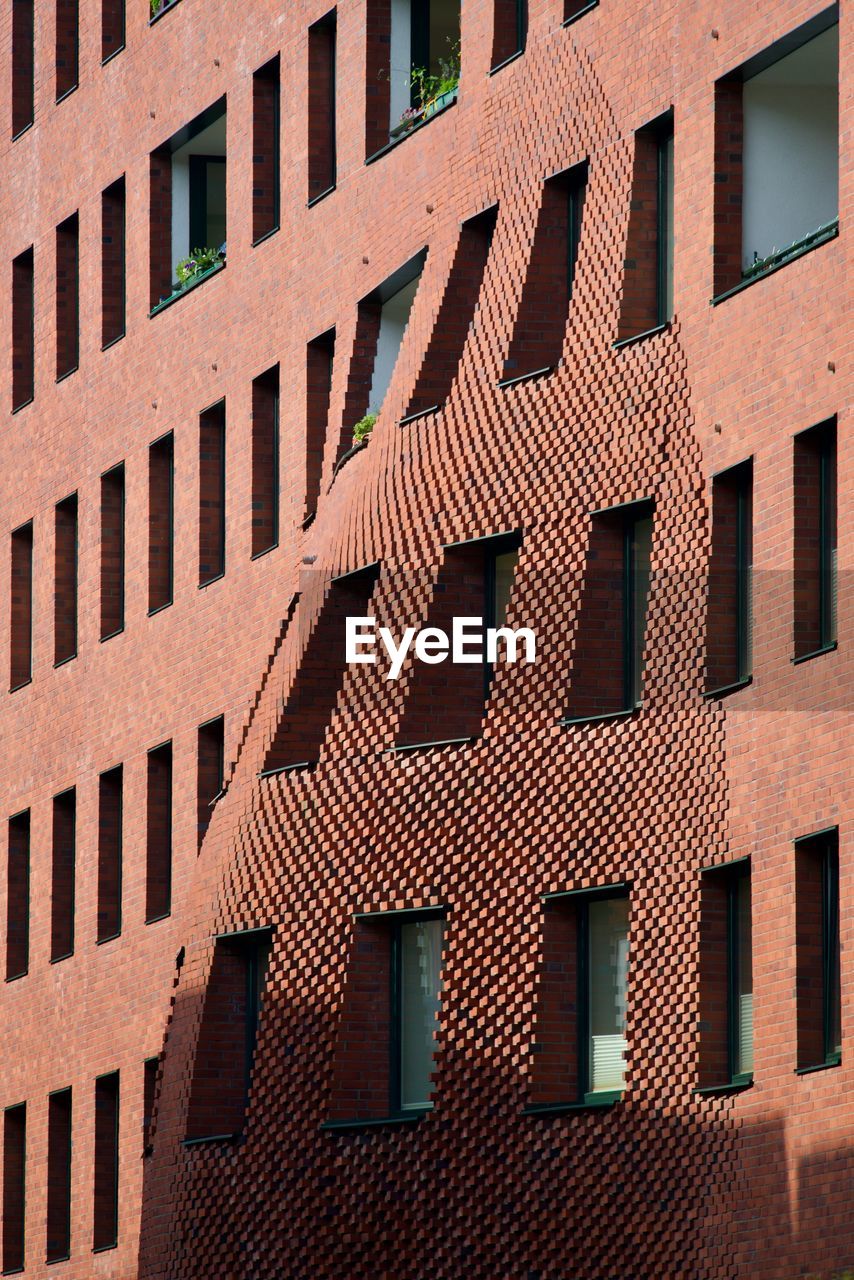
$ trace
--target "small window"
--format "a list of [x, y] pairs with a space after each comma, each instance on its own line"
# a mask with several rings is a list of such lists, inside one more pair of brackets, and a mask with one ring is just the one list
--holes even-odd
[[837, 442], [836, 423], [834, 419], [797, 436], [794, 442], [794, 654], [796, 662], [834, 648], [837, 640]]
[[14, 259], [12, 266], [12, 411], [18, 411], [34, 399], [34, 253], [31, 247]]
[[51, 940], [50, 954], [51, 964], [73, 955], [75, 938], [76, 821], [76, 790], [72, 788], [53, 799], [52, 851]]
[[34, 117], [34, 0], [12, 0], [12, 137], [16, 137], [32, 125]]
[[118, 936], [122, 927], [122, 883], [123, 767], [120, 765], [100, 775], [99, 784], [98, 871], [98, 895], [97, 942], [102, 943]]
[[102, 63], [107, 61], [125, 47], [125, 27], [126, 21], [125, 0], [102, 0], [101, 51]]
[[666, 324], [673, 314], [674, 184], [673, 155], [673, 114], [669, 111], [664, 117], [636, 133], [631, 205], [624, 270], [624, 280], [618, 337], [619, 342], [634, 339]]
[[186, 1136], [188, 1142], [238, 1136], [245, 1127], [264, 988], [271, 949], [271, 930], [260, 929], [220, 936], [216, 940], [213, 961], [206, 991], [192, 1079]]
[[147, 761], [147, 821], [146, 844], [146, 923], [152, 923], [169, 915], [171, 910], [172, 865], [172, 743], [166, 743], [148, 752]]
[[280, 218], [280, 59], [278, 55], [253, 74], [253, 240], [255, 244], [279, 228]]
[[199, 435], [199, 587], [205, 586], [224, 575], [225, 569], [226, 535], [225, 503], [226, 473], [226, 431], [225, 402], [221, 401], [200, 414]]
[[25, 1249], [26, 1167], [27, 1145], [27, 1107], [25, 1102], [6, 1108], [4, 1112], [3, 1163], [2, 1261], [4, 1274], [11, 1274], [25, 1270]]
[[120, 464], [101, 476], [100, 615], [100, 640], [105, 640], [120, 633], [124, 628], [125, 585], [125, 466]]
[[7, 890], [6, 971], [7, 982], [23, 976], [28, 972], [29, 956], [30, 907], [30, 811], [27, 810], [10, 818], [8, 825]]
[[714, 477], [712, 489], [712, 542], [707, 613], [707, 648], [706, 691], [711, 694], [725, 693], [749, 683], [752, 673], [753, 481], [753, 462], [749, 460]]
[[527, 8], [527, 0], [495, 0], [494, 6], [492, 58], [492, 70], [495, 71], [524, 51], [526, 42], [528, 17]]
[[60, 101], [78, 87], [79, 35], [79, 0], [56, 0], [56, 43], [55, 47], [56, 67], [56, 102]]
[[798, 1069], [803, 1071], [822, 1066], [832, 1066], [840, 1063], [842, 1050], [839, 916], [839, 864], [838, 831], [836, 828], [804, 837], [796, 842], [796, 916]]
[[252, 556], [258, 556], [279, 545], [279, 504], [280, 498], [279, 455], [280, 441], [279, 402], [279, 366], [277, 365], [252, 381]]
[[93, 1197], [94, 1201], [93, 1224], [93, 1251], [98, 1252], [114, 1248], [118, 1245], [119, 1210], [119, 1120], [120, 1086], [119, 1071], [98, 1077], [95, 1084], [95, 1117]]
[[309, 342], [306, 349], [306, 436], [304, 521], [315, 515], [320, 492], [324, 452], [328, 425], [335, 351], [335, 330], [332, 329]]
[[174, 524], [174, 435], [170, 433], [150, 445], [149, 453], [149, 615], [173, 603]]
[[224, 718], [220, 716], [200, 726], [198, 730], [197, 777], [198, 850], [200, 850], [211, 820], [213, 805], [222, 792], [224, 777]]
[[10, 634], [10, 690], [15, 690], [29, 683], [32, 677], [33, 611], [33, 523], [31, 521], [13, 532], [11, 538]]
[[648, 599], [650, 590], [653, 523], [652, 503], [643, 501], [593, 514], [582, 598], [575, 637], [568, 720], [580, 721], [630, 713], [642, 704]]
[[155, 1102], [157, 1078], [160, 1060], [156, 1055], [145, 1060], [143, 1066], [143, 1153], [147, 1152], [151, 1142], [153, 1117]]
[[79, 362], [79, 219], [76, 213], [59, 225], [56, 231], [56, 377], [58, 381], [77, 370]]
[[48, 1148], [46, 1238], [46, 1262], [53, 1263], [69, 1258], [71, 1246], [72, 1136], [72, 1088], [65, 1088], [50, 1094], [48, 1101]]
[[125, 177], [123, 176], [102, 192], [102, 348], [106, 348], [125, 336], [126, 310], [126, 190]]
[[710, 1089], [752, 1083], [754, 1065], [751, 878], [749, 861], [745, 860], [705, 871], [702, 876], [700, 958], [700, 1085]]
[[368, 77], [372, 90], [368, 99], [366, 119], [366, 153], [369, 158], [392, 139], [402, 137], [414, 126], [429, 118], [456, 99], [460, 73], [460, 0], [400, 0], [390, 8], [372, 0], [368, 7]]
[[564, 0], [564, 25], [569, 24], [598, 5], [598, 0]]
[[308, 111], [308, 200], [310, 205], [334, 189], [337, 178], [336, 129], [336, 70], [337, 10], [333, 10], [309, 28]]
[[78, 572], [78, 498], [74, 493], [55, 507], [55, 564], [54, 587], [54, 665], [58, 666], [77, 656]]

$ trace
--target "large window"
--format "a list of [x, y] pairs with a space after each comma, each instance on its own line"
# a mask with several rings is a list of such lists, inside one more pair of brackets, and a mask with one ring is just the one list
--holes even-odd
[[715, 476], [712, 485], [712, 539], [707, 610], [707, 630], [706, 691], [710, 696], [734, 691], [748, 683], [752, 675], [753, 597], [753, 462], [749, 460]]
[[842, 1045], [839, 918], [839, 851], [838, 830], [834, 828], [804, 837], [796, 842], [796, 917], [798, 1069], [803, 1072], [841, 1062]]
[[795, 436], [793, 461], [794, 535], [794, 659], [800, 661], [834, 648], [837, 638], [837, 441], [836, 423], [834, 419]]
[[736, 863], [706, 870], [702, 878], [701, 927], [701, 1002], [700, 1085], [710, 1089], [745, 1086], [752, 1082], [754, 1065], [752, 944], [752, 901], [750, 863], [745, 859]]

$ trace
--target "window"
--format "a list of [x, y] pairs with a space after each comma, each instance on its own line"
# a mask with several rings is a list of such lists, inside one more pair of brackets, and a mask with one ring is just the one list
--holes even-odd
[[97, 942], [102, 943], [118, 936], [122, 927], [122, 836], [123, 814], [123, 767], [120, 765], [100, 775], [99, 787], [98, 870], [98, 901]]
[[492, 58], [492, 70], [495, 71], [524, 51], [527, 32], [527, 0], [495, 0], [494, 8]]
[[12, 0], [12, 137], [16, 137], [32, 125], [34, 116], [34, 0]]
[[15, 690], [29, 683], [32, 677], [33, 582], [33, 524], [31, 520], [13, 532], [11, 538], [10, 637], [10, 690]]
[[125, 336], [126, 310], [126, 184], [124, 175], [102, 192], [102, 350]]
[[2, 1247], [2, 1261], [4, 1274], [24, 1271], [25, 1265], [26, 1144], [27, 1114], [26, 1102], [5, 1108], [4, 1114]]
[[30, 811], [26, 810], [9, 819], [8, 829], [7, 882], [6, 980], [6, 982], [23, 976], [28, 972], [29, 952], [30, 898]]
[[200, 414], [199, 435], [199, 587], [205, 586], [223, 575], [225, 571], [226, 530], [225, 507], [226, 465], [226, 435], [225, 402], [221, 401]]
[[101, 476], [100, 615], [100, 638], [105, 640], [120, 633], [124, 628], [125, 577], [125, 468], [123, 462]]
[[102, 0], [101, 56], [103, 64], [125, 47], [125, 0]]
[[145, 1060], [143, 1066], [144, 1077], [143, 1090], [143, 1147], [145, 1155], [149, 1147], [152, 1134], [152, 1126], [156, 1092], [157, 1077], [160, 1059], [156, 1055]]
[[581, 232], [581, 224], [587, 181], [586, 161], [545, 181], [531, 254], [509, 352], [504, 366], [502, 385], [511, 384], [532, 376], [550, 372], [559, 362], [562, 355]]
[[272, 933], [269, 928], [222, 935], [217, 938], [204, 1004], [191, 1086], [186, 1138], [189, 1142], [237, 1136], [244, 1128], [249, 1097], [264, 987], [270, 955]]
[[653, 509], [650, 501], [641, 501], [593, 514], [582, 598], [575, 636], [570, 695], [569, 721], [581, 721], [631, 713], [642, 702], [647, 610], [650, 589], [653, 524]]
[[172, 857], [172, 743], [166, 743], [147, 752], [147, 824], [146, 847], [146, 924], [169, 916], [171, 909]]
[[597, 6], [599, 0], [564, 0], [564, 25], [567, 25]]
[[46, 1262], [51, 1263], [68, 1259], [71, 1248], [71, 1186], [72, 1164], [72, 1088], [65, 1088], [48, 1095], [48, 1154], [46, 1232]]
[[93, 1195], [94, 1202], [93, 1225], [93, 1250], [97, 1252], [115, 1248], [118, 1242], [119, 1208], [119, 1120], [120, 1086], [119, 1071], [98, 1077], [95, 1083], [95, 1135]]
[[836, 421], [832, 420], [795, 437], [793, 462], [794, 534], [794, 659], [799, 661], [835, 647], [837, 636], [837, 522]]
[[79, 219], [76, 213], [58, 226], [56, 232], [56, 380], [60, 380], [77, 369], [79, 362]]
[[711, 1090], [731, 1086], [743, 1086], [752, 1083], [754, 1057], [753, 1032], [752, 929], [750, 863], [745, 860], [703, 871], [701, 887], [700, 981], [700, 1086]]
[[149, 615], [171, 604], [173, 600], [174, 518], [174, 435], [170, 433], [150, 445], [149, 453]]
[[[369, 158], [388, 143], [390, 137], [400, 136], [414, 124], [426, 119], [456, 98], [459, 74], [460, 30], [460, 0], [395, 0], [390, 9], [373, 0], [368, 8], [368, 80], [370, 88], [366, 119], [366, 153]], [[438, 96], [435, 91], [441, 84], [447, 90]]]
[[13, 260], [12, 269], [12, 411], [18, 411], [34, 399], [34, 259], [33, 248], [31, 247]]
[[707, 615], [707, 653], [706, 692], [712, 694], [725, 693], [749, 683], [752, 672], [752, 602], [753, 540], [752, 525], [753, 463], [749, 460], [714, 477], [712, 491], [712, 538]]
[[756, 279], [836, 234], [838, 213], [838, 30], [836, 9], [831, 7], [717, 83], [715, 93], [715, 250], [714, 291], [719, 299], [748, 281]]
[[54, 635], [54, 665], [58, 666], [77, 656], [78, 537], [78, 497], [75, 493], [56, 505], [55, 511]]
[[308, 343], [306, 351], [306, 456], [305, 497], [304, 520], [311, 518], [316, 511], [321, 486], [323, 459], [329, 416], [335, 345], [335, 330], [331, 329]]
[[666, 324], [673, 314], [674, 181], [673, 158], [673, 114], [669, 112], [659, 119], [636, 133], [631, 206], [624, 271], [624, 283], [618, 335], [618, 342], [635, 339]]
[[78, 87], [79, 0], [56, 0], [56, 43], [55, 47], [56, 67], [56, 99], [57, 103]]
[[253, 243], [255, 244], [279, 228], [280, 218], [280, 59], [278, 55], [253, 74]]
[[312, 204], [334, 189], [337, 177], [336, 135], [336, 66], [337, 10], [332, 10], [309, 28], [308, 113], [308, 203]]
[[839, 913], [839, 863], [838, 830], [834, 828], [801, 838], [795, 843], [796, 901], [797, 1006], [797, 1064], [800, 1071], [839, 1064], [842, 1051]]
[[51, 964], [73, 955], [75, 936], [74, 922], [75, 908], [76, 818], [76, 792], [73, 787], [53, 799], [52, 849], [51, 944], [50, 953]]
[[279, 415], [279, 366], [277, 365], [252, 381], [252, 534], [251, 543], [253, 558], [279, 545], [279, 508], [280, 490], [279, 467], [280, 430]]
[[224, 779], [224, 718], [220, 716], [200, 726], [198, 730], [197, 771], [197, 786], [198, 846], [200, 850], [212, 816], [212, 806], [222, 792]]

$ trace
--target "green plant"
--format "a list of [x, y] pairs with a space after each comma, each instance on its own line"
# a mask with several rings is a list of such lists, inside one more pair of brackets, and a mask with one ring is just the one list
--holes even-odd
[[151, 18], [155, 17], [164, 6], [167, 0], [150, 0], [150, 4]]
[[367, 443], [371, 435], [372, 431], [377, 419], [377, 414], [373, 413], [369, 413], [364, 416], [354, 425], [353, 432], [353, 440], [354, 446]]
[[184, 286], [223, 260], [224, 255], [220, 249], [208, 247], [194, 249], [189, 257], [180, 261], [176, 266], [176, 274], [179, 284]]
[[456, 89], [459, 83], [461, 67], [460, 42], [452, 43], [449, 36], [448, 43], [450, 47], [447, 57], [438, 59], [439, 69], [438, 74], [431, 73], [424, 67], [413, 68], [411, 75], [411, 82], [417, 96], [420, 106], [423, 112], [440, 96]]

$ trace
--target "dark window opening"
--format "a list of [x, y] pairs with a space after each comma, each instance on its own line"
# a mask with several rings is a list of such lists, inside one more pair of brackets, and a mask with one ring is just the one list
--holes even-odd
[[253, 74], [253, 190], [253, 243], [257, 243], [266, 236], [277, 230], [280, 224], [280, 59], [278, 55]]
[[199, 431], [199, 587], [204, 586], [222, 576], [225, 571], [226, 529], [225, 511], [226, 465], [226, 433], [225, 402], [221, 401], [200, 414]]
[[102, 347], [105, 348], [125, 336], [126, 307], [126, 183], [124, 175], [102, 193]]
[[12, 0], [12, 137], [16, 137], [34, 123], [34, 0]]
[[618, 334], [618, 341], [631, 339], [664, 325], [673, 316], [674, 184], [673, 153], [673, 114], [669, 111], [664, 117], [636, 133], [631, 205], [624, 265], [624, 282]]
[[171, 910], [172, 867], [172, 743], [166, 743], [148, 752], [147, 765], [146, 895], [145, 920], [150, 923], [168, 916]]
[[700, 1086], [708, 1089], [752, 1083], [754, 1065], [751, 878], [749, 860], [738, 862], [703, 872], [701, 888], [700, 975]]
[[101, 476], [100, 609], [100, 636], [103, 641], [124, 630], [125, 585], [125, 464], [120, 464]]
[[56, 228], [56, 379], [60, 379], [77, 369], [79, 362], [79, 219], [76, 213]]
[[740, 687], [750, 681], [752, 670], [753, 462], [749, 460], [714, 477], [712, 495], [712, 536], [707, 615], [707, 650], [706, 691], [713, 693]]
[[101, 54], [102, 62], [106, 61], [124, 48], [126, 36], [125, 27], [126, 21], [125, 0], [102, 0]]
[[370, 157], [388, 143], [390, 138], [400, 137], [415, 125], [427, 119], [456, 98], [460, 74], [460, 0], [403, 0], [390, 7], [377, 0], [372, 0], [368, 8], [367, 31], [368, 96], [366, 118], [366, 155]]
[[56, 102], [60, 101], [78, 87], [79, 65], [79, 0], [56, 0], [56, 33], [55, 56], [56, 82]]
[[336, 66], [337, 10], [333, 10], [309, 28], [308, 109], [308, 199], [310, 203], [331, 191], [337, 179], [336, 130]]
[[11, 536], [10, 644], [10, 691], [29, 683], [32, 677], [33, 603], [33, 525], [32, 521], [13, 532]]
[[34, 397], [34, 253], [31, 247], [14, 259], [12, 266], [12, 408], [14, 412], [32, 401]]
[[72, 1140], [72, 1091], [70, 1087], [51, 1093], [48, 1102], [48, 1148], [46, 1238], [46, 1262], [51, 1263], [67, 1259], [70, 1255], [71, 1242]]
[[6, 963], [6, 980], [10, 981], [23, 976], [28, 972], [29, 956], [30, 909], [30, 810], [11, 817], [8, 824]]
[[155, 1056], [145, 1060], [143, 1066], [144, 1077], [143, 1088], [143, 1151], [147, 1151], [151, 1142], [157, 1080], [160, 1058]]
[[527, 0], [495, 0], [494, 7], [492, 57], [492, 69], [497, 70], [505, 63], [524, 51], [526, 42], [528, 17], [527, 8]]
[[120, 765], [100, 776], [99, 785], [98, 872], [98, 898], [97, 941], [101, 943], [118, 936], [122, 927], [122, 869], [123, 785], [123, 767]]
[[568, 24], [581, 15], [594, 8], [598, 5], [598, 0], [564, 0], [564, 24]]
[[3, 1176], [2, 1253], [3, 1274], [10, 1274], [25, 1270], [26, 1151], [27, 1110], [25, 1102], [6, 1108], [4, 1112]]
[[279, 541], [280, 466], [279, 369], [278, 364], [252, 381], [252, 555], [257, 556], [277, 546]]
[[329, 418], [335, 345], [335, 330], [332, 329], [309, 342], [306, 349], [306, 436], [304, 521], [316, 512], [320, 492], [324, 452]]
[[52, 963], [68, 958], [73, 954], [75, 938], [76, 819], [76, 818], [76, 792], [73, 788], [53, 798], [52, 849], [51, 940], [50, 957]]
[[837, 637], [837, 446], [836, 423], [835, 419], [795, 436], [793, 461], [794, 535], [794, 655], [796, 660], [827, 650], [835, 645]]
[[119, 1071], [98, 1077], [95, 1084], [95, 1140], [93, 1194], [94, 1205], [93, 1238], [93, 1251], [99, 1251], [115, 1248], [118, 1243], [119, 1201], [119, 1116], [120, 1090]]
[[200, 726], [197, 739], [197, 814], [198, 846], [200, 850], [212, 816], [212, 806], [222, 791], [224, 780], [224, 718], [220, 716]]
[[78, 498], [74, 493], [55, 507], [55, 564], [54, 587], [54, 665], [57, 666], [75, 657], [77, 652], [78, 595]]
[[800, 1070], [839, 1064], [842, 1050], [839, 916], [839, 863], [838, 832], [836, 828], [804, 837], [796, 842], [796, 884], [797, 1026], [797, 1065]]
[[149, 615], [173, 603], [174, 524], [174, 436], [170, 432], [149, 447]]

